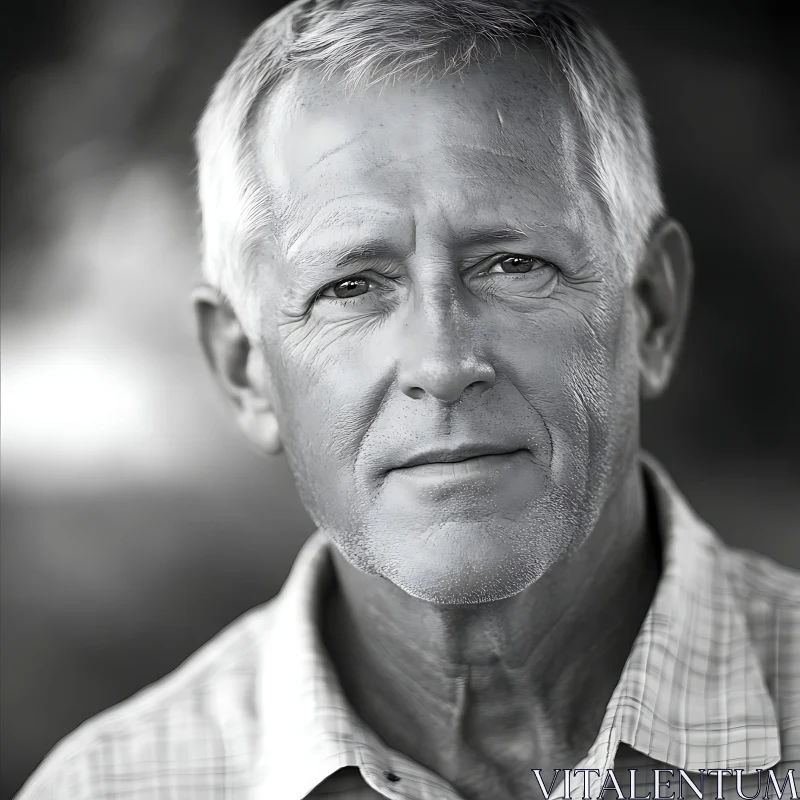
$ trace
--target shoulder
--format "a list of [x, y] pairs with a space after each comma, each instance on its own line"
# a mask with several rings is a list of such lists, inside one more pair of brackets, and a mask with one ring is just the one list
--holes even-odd
[[800, 572], [780, 564], [765, 556], [748, 551], [729, 548], [722, 545], [719, 550], [721, 566], [725, 572], [736, 602], [747, 620], [750, 637], [760, 651], [768, 675], [785, 663], [787, 668], [791, 665], [791, 671], [800, 675], [800, 615]]
[[722, 567], [726, 574], [741, 608], [747, 617], [752, 633], [793, 642], [800, 649], [800, 572], [778, 563], [768, 557], [745, 550], [724, 547], [720, 548]]
[[745, 597], [749, 600], [765, 602], [772, 606], [785, 608], [797, 612], [800, 608], [800, 571], [785, 566], [765, 556], [741, 549], [724, 548], [724, 558], [729, 575], [735, 578], [744, 591]]
[[737, 602], [746, 619], [749, 639], [757, 654], [767, 688], [773, 700], [782, 740], [782, 758], [789, 763], [800, 760], [800, 662], [800, 572], [780, 564], [764, 556], [742, 550], [722, 548], [722, 561], [729, 578]]
[[249, 611], [212, 639], [172, 673], [122, 703], [90, 719], [59, 743], [48, 755], [20, 792], [17, 800], [86, 799], [118, 797], [124, 788], [126, 798], [148, 797], [161, 784], [191, 792], [231, 791], [237, 784], [248, 785], [257, 746], [259, 714], [258, 679], [274, 615], [274, 601]]

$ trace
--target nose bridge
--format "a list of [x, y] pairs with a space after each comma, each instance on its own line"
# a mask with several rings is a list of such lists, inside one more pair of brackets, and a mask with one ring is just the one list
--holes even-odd
[[427, 394], [445, 402], [454, 402], [468, 389], [483, 391], [494, 384], [494, 370], [476, 341], [475, 329], [457, 283], [449, 275], [415, 285], [405, 325], [403, 349], [398, 367], [398, 378], [402, 392], [417, 400]]
[[456, 287], [450, 281], [439, 280], [428, 285], [415, 287], [410, 322], [415, 332], [422, 338], [427, 350], [433, 353], [451, 350], [450, 355], [456, 355], [458, 351], [466, 349], [469, 328], [467, 311]]

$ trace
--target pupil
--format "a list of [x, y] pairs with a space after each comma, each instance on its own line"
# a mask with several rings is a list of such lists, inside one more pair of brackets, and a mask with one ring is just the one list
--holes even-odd
[[357, 279], [348, 279], [340, 282], [333, 287], [334, 293], [337, 297], [344, 298], [356, 296], [363, 294], [367, 289], [367, 283], [366, 279], [361, 278]]

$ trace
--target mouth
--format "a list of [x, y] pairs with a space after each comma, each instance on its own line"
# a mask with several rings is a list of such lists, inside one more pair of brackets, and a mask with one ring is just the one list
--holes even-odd
[[464, 475], [477, 473], [500, 466], [508, 460], [526, 453], [525, 449], [478, 445], [461, 447], [452, 449], [435, 449], [416, 454], [397, 467], [388, 472], [406, 476], [417, 475]]
[[432, 450], [416, 455], [408, 460], [401, 466], [389, 471], [387, 476], [393, 476], [406, 486], [414, 486], [420, 489], [442, 491], [448, 487], [471, 486], [498, 487], [506, 484], [513, 475], [521, 475], [520, 469], [529, 461], [529, 451], [522, 449], [510, 449], [480, 447], [451, 450]]

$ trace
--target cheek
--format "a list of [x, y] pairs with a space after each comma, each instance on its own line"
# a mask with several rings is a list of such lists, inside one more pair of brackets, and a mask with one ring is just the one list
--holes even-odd
[[391, 379], [390, 365], [382, 354], [387, 352], [386, 348], [376, 347], [374, 332], [366, 331], [367, 325], [350, 322], [314, 329], [309, 325], [306, 329], [293, 331], [281, 345], [281, 422], [289, 458], [304, 462], [306, 472], [344, 471], [349, 475], [361, 442], [375, 419]]
[[522, 341], [517, 337], [515, 348], [509, 349], [506, 360], [512, 381], [542, 416], [552, 438], [556, 472], [573, 469], [579, 458], [591, 460], [596, 451], [606, 449], [606, 441], [614, 436], [618, 419], [630, 417], [630, 404], [636, 397], [635, 353], [632, 320], [622, 300], [613, 305], [595, 302], [582, 308], [579, 303], [555, 303], [538, 317], [535, 325], [524, 325], [526, 334]]
[[565, 395], [572, 403], [572, 419], [577, 420], [584, 461], [590, 466], [589, 482], [600, 495], [604, 495], [604, 488], [616, 483], [617, 470], [625, 470], [629, 459], [638, 448], [638, 376], [632, 320], [625, 307], [620, 307], [614, 315], [594, 329], [598, 335], [581, 334], [564, 367]]

